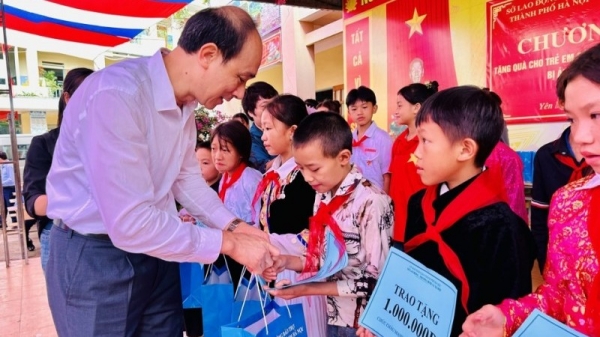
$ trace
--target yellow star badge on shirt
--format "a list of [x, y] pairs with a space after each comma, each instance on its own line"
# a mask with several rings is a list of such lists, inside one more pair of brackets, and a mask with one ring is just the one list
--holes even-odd
[[422, 35], [423, 33], [422, 29], [421, 24], [425, 18], [426, 18], [427, 14], [420, 16], [419, 15], [416, 8], [414, 10], [413, 17], [409, 20], [404, 22], [410, 27], [409, 37], [410, 39], [415, 32], [416, 32]]
[[407, 163], [412, 163], [416, 165], [417, 160], [418, 160], [417, 156], [413, 153], [411, 153], [410, 156], [409, 161], [408, 159]]

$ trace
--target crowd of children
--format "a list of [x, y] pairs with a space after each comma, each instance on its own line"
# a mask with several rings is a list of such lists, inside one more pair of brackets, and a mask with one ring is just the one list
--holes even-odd
[[[458, 291], [451, 336], [500, 336], [512, 334], [535, 308], [588, 335], [600, 335], [600, 277], [597, 269], [600, 255], [600, 230], [592, 226], [600, 221], [600, 122], [600, 44], [579, 56], [559, 77], [557, 92], [572, 126], [554, 142], [542, 147], [535, 158], [531, 228], [526, 210], [521, 160], [502, 138], [505, 127], [500, 98], [491, 91], [467, 85], [438, 91], [438, 82], [410, 84], [397, 92], [396, 123], [408, 126], [395, 141], [372, 120], [378, 108], [375, 92], [363, 86], [349, 91], [345, 102], [350, 118], [357, 124], [354, 132], [338, 111], [309, 111], [305, 101], [293, 95], [278, 95], [274, 88], [262, 81], [249, 86], [242, 105], [253, 124], [248, 128], [242, 116], [216, 127], [209, 143], [199, 144], [196, 154], [204, 179], [215, 188], [227, 207], [240, 218], [264, 230], [282, 253], [262, 276], [283, 286], [317, 270], [323, 261], [325, 230], [331, 231], [342, 244], [349, 263], [324, 281], [283, 288], [270, 288], [269, 293], [279, 301], [303, 304], [309, 337], [372, 336], [371, 332], [359, 326], [359, 319], [376, 284], [392, 245], [454, 284]], [[532, 294], [531, 271], [536, 257], [544, 271], [545, 283]]]

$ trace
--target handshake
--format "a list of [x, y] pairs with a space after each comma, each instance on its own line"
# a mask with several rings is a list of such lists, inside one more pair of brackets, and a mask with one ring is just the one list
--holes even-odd
[[241, 264], [247, 267], [250, 272], [254, 274], [262, 274], [267, 270], [272, 271], [277, 264], [280, 254], [279, 250], [270, 243], [268, 234], [254, 227], [242, 222], [237, 228], [232, 231], [224, 231], [221, 253], [229, 256]]

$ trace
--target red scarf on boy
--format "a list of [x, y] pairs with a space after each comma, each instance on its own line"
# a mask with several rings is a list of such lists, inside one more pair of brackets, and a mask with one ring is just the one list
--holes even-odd
[[225, 197], [228, 189], [232, 186], [240, 179], [242, 174], [246, 167], [247, 167], [245, 163], [241, 163], [233, 172], [230, 176], [228, 172], [226, 172], [223, 177], [223, 183], [219, 191], [219, 197], [223, 203], [225, 201]]
[[466, 312], [469, 313], [467, 305], [469, 296], [469, 285], [464, 270], [458, 257], [454, 251], [443, 241], [441, 233], [451, 227], [468, 214], [478, 209], [506, 200], [504, 189], [502, 185], [503, 180], [498, 178], [498, 174], [488, 169], [483, 172], [442, 211], [437, 221], [435, 221], [435, 210], [432, 203], [438, 198], [438, 186], [431, 186], [427, 188], [422, 201], [422, 207], [427, 228], [425, 232], [417, 235], [408, 241], [404, 247], [407, 253], [426, 242], [431, 241], [437, 243], [439, 252], [443, 259], [446, 266], [453, 276], [457, 278], [462, 284], [461, 302]]
[[355, 186], [353, 186], [343, 195], [337, 195], [327, 204], [321, 202], [315, 215], [309, 219], [309, 236], [304, 273], [314, 272], [318, 271], [320, 263], [320, 257], [324, 250], [324, 246], [325, 228], [328, 226], [341, 244], [342, 249], [339, 254], [345, 253], [345, 240], [342, 232], [338, 224], [333, 215], [350, 197], [354, 190]]

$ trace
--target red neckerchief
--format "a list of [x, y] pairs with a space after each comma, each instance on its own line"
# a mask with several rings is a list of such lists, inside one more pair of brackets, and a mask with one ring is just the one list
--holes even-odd
[[406, 253], [429, 241], [433, 241], [437, 243], [439, 252], [443, 259], [446, 266], [453, 276], [457, 278], [462, 284], [461, 302], [466, 312], [468, 313], [467, 305], [469, 296], [469, 285], [464, 270], [458, 257], [454, 251], [444, 242], [441, 236], [442, 232], [451, 227], [468, 214], [476, 210], [498, 202], [505, 201], [503, 189], [501, 185], [502, 180], [498, 179], [489, 169], [482, 173], [442, 211], [436, 223], [435, 220], [435, 211], [433, 207], [433, 203], [438, 197], [438, 186], [432, 186], [428, 187], [422, 200], [422, 205], [424, 217], [427, 227], [426, 232], [419, 234], [408, 241], [405, 246]]
[[273, 170], [266, 173], [259, 184], [252, 200], [252, 219], [256, 219], [255, 209], [255, 205], [265, 192], [267, 188], [272, 184], [276, 195], [278, 194], [281, 187], [279, 174], [274, 170]]
[[[306, 258], [306, 263], [303, 272], [316, 272], [320, 264], [320, 256], [324, 248], [325, 227], [329, 226], [338, 241], [344, 244], [341, 246], [345, 248], [345, 241], [341, 230], [337, 222], [332, 216], [349, 198], [354, 190], [354, 186], [343, 195], [337, 195], [327, 204], [321, 202], [315, 215], [309, 219], [309, 237]], [[345, 249], [339, 252], [341, 254], [345, 253]]]
[[[591, 190], [591, 202], [588, 209], [588, 214], [587, 225], [589, 236], [597, 258], [600, 262], [600, 185]], [[586, 304], [586, 318], [593, 324], [593, 330], [596, 334], [600, 333], [600, 272], [594, 278], [589, 296], [587, 297]]]
[[238, 167], [239, 168], [236, 168], [231, 176], [226, 172], [223, 177], [223, 183], [220, 190], [219, 191], [219, 197], [224, 203], [227, 190], [239, 180], [242, 174], [246, 167], [247, 167], [245, 163], [241, 163]]
[[577, 163], [576, 159], [569, 155], [564, 154], [560, 153], [556, 153], [555, 158], [560, 162], [566, 166], [570, 167], [573, 171], [569, 179], [569, 183], [583, 178], [584, 174], [584, 170], [588, 168], [589, 166], [584, 160], [581, 164]]
[[353, 139], [352, 143], [352, 147], [361, 147], [365, 140], [369, 138], [368, 136], [364, 135], [363, 135], [360, 140], [356, 141]]

